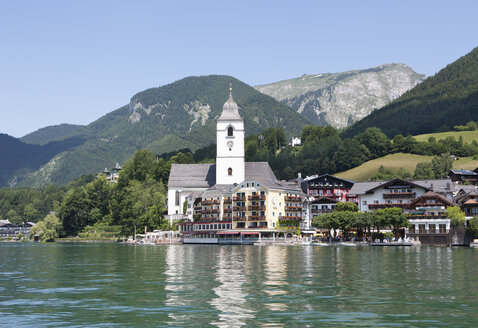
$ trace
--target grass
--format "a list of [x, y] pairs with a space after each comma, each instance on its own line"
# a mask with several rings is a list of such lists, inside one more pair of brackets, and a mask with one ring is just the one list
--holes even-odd
[[366, 162], [362, 165], [346, 171], [336, 174], [337, 177], [359, 181], [367, 181], [373, 174], [377, 172], [380, 166], [383, 165], [386, 169], [390, 169], [396, 172], [401, 166], [412, 174], [418, 162], [431, 161], [433, 156], [416, 155], [412, 154], [396, 153], [397, 154], [392, 154]]
[[[336, 174], [337, 177], [358, 181], [367, 181], [373, 174], [377, 172], [380, 166], [382, 165], [387, 169], [391, 169], [392, 171], [396, 171], [401, 167], [410, 172], [412, 175], [418, 162], [432, 161], [433, 156], [416, 155], [412, 154], [397, 153], [369, 161], [355, 168]], [[473, 159], [473, 157], [465, 157], [453, 162], [453, 169], [474, 169], [478, 167], [478, 159]]]
[[447, 137], [451, 136], [458, 140], [460, 136], [462, 136], [465, 143], [470, 143], [474, 140], [478, 141], [478, 130], [475, 131], [452, 131], [439, 133], [435, 133], [425, 134], [414, 136], [414, 138], [418, 141], [427, 141], [431, 137], [435, 137], [437, 141], [438, 140], [447, 138]]

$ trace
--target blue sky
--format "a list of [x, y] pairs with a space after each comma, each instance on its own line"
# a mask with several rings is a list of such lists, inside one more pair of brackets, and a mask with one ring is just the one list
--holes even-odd
[[391, 62], [406, 63], [419, 73], [431, 75], [478, 46], [478, 1], [386, 1], [202, 1], [44, 1], [0, 0], [0, 95], [1, 103], [0, 132], [19, 137], [45, 126], [63, 123], [87, 124], [127, 103], [134, 94], [147, 88], [164, 85], [190, 75], [228, 74], [252, 85], [263, 84], [307, 74], [334, 72], [372, 67]]

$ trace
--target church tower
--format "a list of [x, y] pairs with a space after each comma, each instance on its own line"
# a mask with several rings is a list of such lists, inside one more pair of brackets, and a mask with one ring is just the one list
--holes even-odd
[[216, 184], [230, 184], [239, 183], [245, 180], [244, 140], [244, 121], [239, 114], [239, 107], [234, 101], [232, 95], [232, 86], [230, 90], [229, 98], [223, 106], [222, 112], [220, 116], [217, 120], [217, 141], [216, 172]]

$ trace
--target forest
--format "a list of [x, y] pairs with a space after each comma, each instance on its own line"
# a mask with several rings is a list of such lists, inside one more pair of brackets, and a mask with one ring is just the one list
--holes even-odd
[[[95, 225], [120, 226], [122, 235], [129, 236], [136, 227], [146, 227], [150, 230], [157, 229], [172, 229], [165, 220], [167, 186], [171, 164], [176, 163], [185, 164], [214, 162], [216, 153], [215, 143], [193, 152], [188, 149], [158, 155], [148, 150], [139, 150], [124, 164], [117, 183], [109, 183], [103, 174], [82, 176], [64, 186], [50, 185], [44, 188], [0, 188], [0, 217], [18, 224], [22, 222], [38, 222], [50, 214], [58, 217], [61, 227], [58, 231], [58, 236], [75, 236], [86, 228]], [[435, 156], [431, 162], [419, 163], [415, 171], [414, 178], [441, 178], [446, 176], [451, 167], [450, 153], [460, 156], [478, 156], [478, 144], [475, 140], [469, 144], [451, 137], [436, 141], [433, 137], [426, 141], [418, 142], [413, 137], [397, 135], [390, 140], [379, 128], [370, 128], [352, 138], [342, 139], [338, 131], [332, 127], [305, 126], [301, 132], [302, 145], [297, 147], [288, 146], [283, 128], [269, 128], [261, 134], [248, 136], [245, 141], [245, 151], [246, 161], [268, 161], [278, 179], [289, 180], [297, 177], [298, 172], [304, 176], [327, 173], [333, 174], [360, 165], [366, 161], [393, 153], [400, 152]], [[380, 169], [376, 176], [377, 179], [408, 178], [408, 176], [400, 176], [400, 172], [389, 172]]]

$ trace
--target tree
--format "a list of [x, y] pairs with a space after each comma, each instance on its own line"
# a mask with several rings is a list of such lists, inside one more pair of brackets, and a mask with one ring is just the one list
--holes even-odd
[[63, 224], [63, 228], [67, 235], [76, 234], [82, 230], [86, 226], [92, 223], [90, 219], [90, 214], [91, 208], [87, 193], [84, 187], [77, 187], [69, 190], [66, 194], [60, 208], [59, 216]]
[[448, 174], [452, 167], [453, 161], [450, 156], [449, 154], [443, 154], [440, 156], [436, 156], [432, 159], [431, 163], [435, 178], [442, 178], [448, 175]]
[[467, 228], [470, 232], [472, 234], [473, 238], [478, 238], [478, 217], [474, 217], [474, 218], [468, 221], [468, 226]]
[[359, 142], [367, 147], [371, 154], [372, 158], [376, 158], [381, 157], [389, 153], [391, 147], [391, 143], [387, 136], [378, 128], [374, 127], [370, 127], [372, 128], [367, 128], [364, 132], [356, 136]]
[[435, 178], [435, 174], [433, 170], [433, 167], [431, 162], [418, 162], [416, 166], [414, 173], [414, 178], [417, 179], [431, 179]]
[[34, 238], [37, 234], [40, 241], [45, 242], [53, 241], [59, 237], [61, 231], [62, 225], [58, 217], [53, 214], [49, 214], [41, 221], [31, 228], [30, 233], [30, 238]]
[[403, 213], [401, 208], [388, 208], [383, 210], [388, 222], [393, 229], [394, 235], [397, 240], [399, 236], [399, 229], [402, 228], [406, 228], [409, 226], [409, 222], [407, 218]]
[[358, 212], [359, 210], [358, 205], [354, 203], [350, 202], [338, 202], [335, 206], [335, 211], [340, 212], [347, 211], [354, 212]]
[[451, 225], [455, 227], [462, 225], [465, 223], [465, 213], [457, 206], [451, 206], [446, 209], [446, 215], [450, 220]]

